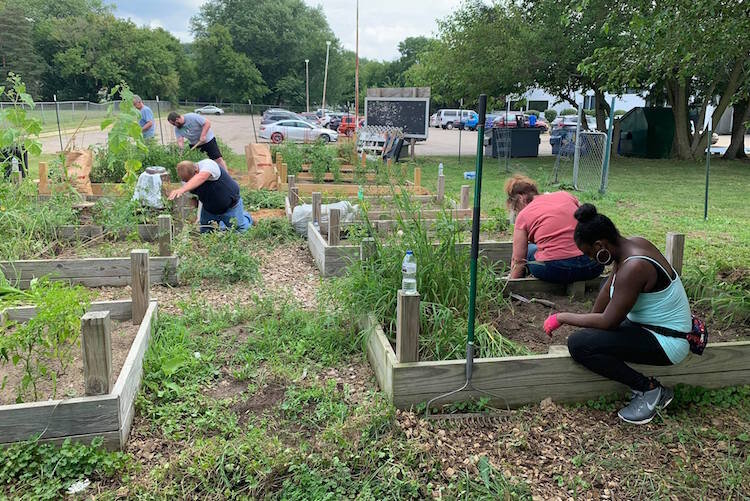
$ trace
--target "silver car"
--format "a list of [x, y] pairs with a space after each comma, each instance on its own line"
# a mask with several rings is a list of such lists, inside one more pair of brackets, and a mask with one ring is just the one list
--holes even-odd
[[203, 107], [195, 109], [194, 112], [198, 114], [205, 114], [220, 115], [224, 114], [224, 110], [218, 107], [212, 105], [208, 105]]
[[338, 134], [336, 131], [319, 126], [303, 120], [282, 120], [277, 122], [260, 126], [260, 137], [269, 140], [276, 145], [286, 140], [296, 142], [310, 142], [318, 140], [325, 142], [335, 142], [338, 138]]

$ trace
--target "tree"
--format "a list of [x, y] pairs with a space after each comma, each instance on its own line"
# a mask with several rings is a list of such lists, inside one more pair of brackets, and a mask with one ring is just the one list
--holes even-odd
[[139, 28], [132, 22], [115, 18], [110, 14], [89, 13], [84, 16], [49, 19], [38, 23], [39, 52], [50, 65], [44, 77], [47, 98], [56, 93], [60, 99], [80, 99], [97, 100], [102, 89], [110, 89], [123, 81], [129, 82], [133, 89], [145, 97], [162, 96], [173, 99], [179, 94], [180, 76], [177, 68], [182, 64], [184, 56], [178, 40], [162, 29]]
[[[663, 88], [673, 113], [675, 124], [674, 155], [683, 159], [694, 158], [704, 150], [708, 142], [706, 131], [701, 129], [709, 104], [715, 104], [712, 117], [715, 124], [744, 82], [750, 78], [750, 36], [750, 17], [743, 2], [726, 2], [722, 0], [662, 0], [658, 2], [647, 0], [629, 0], [613, 4], [608, 21], [617, 26], [611, 44], [598, 49], [581, 66], [584, 73], [603, 80], [605, 86], [611, 89], [621, 89], [627, 86], [652, 89], [658, 93]], [[690, 129], [689, 107], [697, 108], [699, 112], [694, 134]], [[610, 29], [609, 24], [604, 24], [604, 30]]]
[[203, 34], [195, 40], [193, 47], [199, 72], [195, 84], [198, 95], [202, 98], [218, 101], [245, 102], [249, 99], [255, 100], [265, 95], [269, 92], [260, 73], [251, 60], [245, 55], [237, 52], [233, 49], [232, 38], [227, 28], [221, 25], [213, 25]]
[[8, 5], [0, 9], [0, 81], [4, 81], [7, 76], [11, 73], [18, 75], [26, 82], [26, 87], [31, 95], [38, 96], [41, 86], [41, 77], [45, 68], [45, 63], [37, 53], [33, 45], [32, 26], [27, 18], [23, 9], [15, 5]]
[[219, 24], [226, 27], [232, 37], [232, 48], [250, 59], [260, 72], [271, 91], [268, 97], [276, 103], [289, 102], [293, 104], [304, 104], [304, 99], [300, 100], [299, 88], [288, 84], [304, 79], [305, 64], [304, 60], [309, 58], [310, 82], [310, 93], [313, 103], [322, 92], [327, 40], [331, 43], [326, 102], [337, 103], [343, 92], [353, 86], [353, 82], [344, 82], [341, 70], [344, 66], [343, 55], [338, 41], [331, 30], [321, 9], [309, 7], [301, 0], [211, 0], [202, 6], [199, 14], [192, 19], [191, 23], [196, 39], [205, 36], [213, 25]]

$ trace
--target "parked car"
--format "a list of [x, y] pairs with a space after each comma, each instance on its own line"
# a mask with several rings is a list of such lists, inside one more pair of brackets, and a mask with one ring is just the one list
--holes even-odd
[[[353, 136], [356, 128], [355, 126], [356, 122], [355, 116], [351, 115], [345, 115], [342, 119], [340, 124], [337, 129], [338, 132], [349, 137]], [[360, 128], [364, 126], [364, 118], [359, 118], [359, 126]]]
[[205, 114], [222, 115], [224, 114], [224, 110], [218, 107], [212, 105], [208, 105], [203, 107], [195, 109], [194, 112], [198, 114]]
[[287, 110], [280, 110], [278, 111], [274, 111], [265, 115], [261, 119], [261, 125], [269, 124], [277, 122], [283, 120], [298, 120], [309, 121], [302, 116]]
[[440, 123], [438, 117], [438, 113], [436, 112], [430, 116], [429, 122], [429, 126], [431, 127], [440, 128]]
[[303, 112], [299, 114], [299, 115], [309, 122], [314, 124], [318, 124], [319, 117], [313, 112]]
[[493, 114], [487, 114], [485, 118], [485, 130], [492, 128], [493, 124], [493, 122], [499, 115], [495, 113], [491, 113]]
[[[575, 128], [578, 123], [578, 115], [567, 115], [565, 116], [560, 116], [553, 120], [552, 125], [552, 129], [563, 127], [571, 127]], [[586, 116], [586, 120], [589, 130], [596, 130], [596, 120], [594, 117]]]
[[329, 115], [331, 120], [324, 126], [332, 130], [337, 130], [345, 114], [337, 112]]
[[262, 124], [260, 127], [260, 137], [268, 140], [277, 145], [285, 140], [296, 142], [306, 142], [318, 140], [325, 142], [337, 141], [339, 135], [336, 131], [328, 129], [315, 125], [303, 120], [282, 120], [277, 122], [269, 124]]
[[[536, 120], [535, 127], [538, 128], [542, 129], [542, 132], [546, 132], [549, 130], [549, 126], [544, 118], [540, 116], [541, 117], [536, 117]], [[527, 124], [530, 124], [530, 116], [532, 116], [528, 114], [524, 114], [524, 117]]]
[[477, 113], [471, 110], [462, 110], [461, 119], [458, 125], [458, 129], [467, 129], [472, 131], [476, 130], [478, 125], [479, 117]]
[[520, 116], [523, 121], [523, 113], [519, 111], [514, 111], [506, 112], [508, 111], [499, 113], [492, 123], [492, 127], [505, 127], [512, 128], [518, 126], [518, 120]]

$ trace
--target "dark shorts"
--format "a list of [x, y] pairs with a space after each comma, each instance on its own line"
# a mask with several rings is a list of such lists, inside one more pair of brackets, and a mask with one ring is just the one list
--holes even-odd
[[197, 147], [197, 149], [205, 153], [211, 160], [215, 160], [222, 157], [222, 156], [215, 138], [213, 139]]

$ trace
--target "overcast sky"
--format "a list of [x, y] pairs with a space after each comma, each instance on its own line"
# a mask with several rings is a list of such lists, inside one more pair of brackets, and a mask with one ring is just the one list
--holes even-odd
[[[436, 20], [444, 17], [459, 5], [462, 0], [360, 0], [360, 56], [374, 59], [393, 59], [398, 56], [397, 43], [408, 36], [423, 35], [430, 36], [436, 29]], [[206, 0], [114, 0], [117, 5], [115, 12], [117, 16], [130, 19], [137, 24], [165, 28], [183, 41], [189, 41], [193, 39], [189, 29], [189, 18], [197, 13], [200, 6]], [[331, 27], [346, 48], [354, 50], [355, 42], [355, 0], [303, 0], [309, 5], [314, 6], [321, 5]]]

